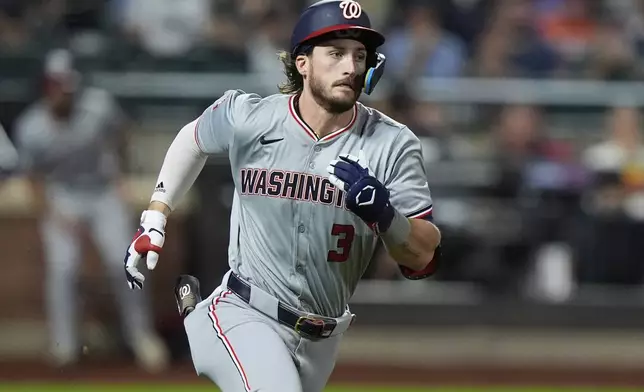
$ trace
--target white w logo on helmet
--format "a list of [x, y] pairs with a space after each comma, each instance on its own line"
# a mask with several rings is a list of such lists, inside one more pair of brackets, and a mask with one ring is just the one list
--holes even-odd
[[362, 10], [360, 4], [353, 0], [346, 0], [341, 2], [339, 6], [343, 9], [343, 15], [345, 19], [356, 19], [360, 17], [362, 13]]

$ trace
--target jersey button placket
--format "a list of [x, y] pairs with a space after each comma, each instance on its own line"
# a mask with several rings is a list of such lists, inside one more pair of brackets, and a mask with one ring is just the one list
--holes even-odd
[[[295, 271], [298, 273], [296, 274], [302, 275], [304, 271], [301, 261], [297, 261], [296, 264]], [[306, 231], [304, 224], [299, 224], [298, 227], [298, 232], [301, 234], [305, 233]], [[305, 239], [301, 239], [302, 242]]]
[[310, 159], [309, 168], [311, 169], [315, 169], [316, 165], [315, 160], [316, 156], [314, 156], [322, 151], [322, 147], [319, 145], [315, 145], [313, 149], [314, 153], [315, 154], [311, 154]]
[[[306, 231], [306, 227], [304, 223], [300, 222], [297, 227], [298, 239], [297, 237], [298, 247], [298, 251], [296, 259], [294, 265], [295, 279], [302, 280], [304, 273], [303, 264], [306, 258], [308, 247], [307, 240]], [[305, 205], [302, 205], [300, 213], [305, 216], [307, 210]], [[300, 284], [305, 288], [305, 281], [301, 281]]]
[[302, 254], [305, 253], [306, 245], [301, 234], [303, 229], [305, 229], [304, 223], [300, 222], [302, 214], [305, 214], [305, 207], [300, 201], [294, 201], [293, 205], [294, 205], [295, 212], [294, 216], [295, 222], [299, 222], [294, 233], [294, 257], [291, 271], [289, 275], [293, 286], [297, 289], [295, 293], [299, 298], [301, 296], [304, 285], [304, 283], [298, 275], [295, 268], [300, 262]]

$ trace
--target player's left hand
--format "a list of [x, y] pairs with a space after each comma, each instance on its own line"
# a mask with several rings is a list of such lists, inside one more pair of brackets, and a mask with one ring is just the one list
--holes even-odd
[[348, 154], [339, 155], [339, 159], [333, 160], [327, 168], [330, 175], [329, 180], [334, 186], [345, 191], [346, 204], [347, 208], [359, 217], [377, 233], [386, 232], [394, 216], [394, 211], [389, 199], [389, 192], [379, 180], [373, 176], [369, 168], [369, 164], [362, 150], [360, 150], [358, 157]]

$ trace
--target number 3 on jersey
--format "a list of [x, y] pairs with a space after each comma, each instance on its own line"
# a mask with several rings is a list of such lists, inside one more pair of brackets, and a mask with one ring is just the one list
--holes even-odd
[[337, 250], [329, 250], [327, 258], [327, 262], [345, 262], [348, 260], [352, 243], [354, 239], [355, 231], [353, 225], [333, 224], [331, 232], [332, 236], [338, 237], [336, 245]]

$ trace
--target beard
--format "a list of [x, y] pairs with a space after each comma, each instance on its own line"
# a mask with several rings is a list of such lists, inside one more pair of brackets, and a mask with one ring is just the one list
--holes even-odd
[[331, 88], [326, 89], [322, 81], [317, 78], [314, 73], [311, 73], [309, 77], [309, 85], [312, 96], [316, 103], [326, 110], [328, 112], [334, 114], [341, 114], [351, 109], [355, 104], [360, 96], [361, 92], [356, 79], [351, 82], [351, 88], [354, 93], [347, 96], [337, 97], [333, 96], [331, 89], [339, 84], [335, 83]]

